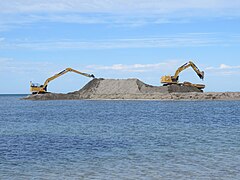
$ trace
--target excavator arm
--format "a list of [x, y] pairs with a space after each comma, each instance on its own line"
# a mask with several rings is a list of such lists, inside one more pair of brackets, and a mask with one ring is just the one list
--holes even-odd
[[190, 67], [192, 67], [195, 72], [196, 72], [200, 79], [204, 79], [204, 72], [199, 70], [197, 66], [191, 61], [187, 62], [189, 63], [186, 63], [180, 67], [179, 67], [175, 73], [175, 75], [171, 78], [174, 79], [178, 80], [179, 74], [184, 70]]
[[47, 87], [49, 83], [50, 82], [59, 77], [67, 73], [68, 72], [74, 72], [81, 75], [88, 77], [94, 78], [96, 77], [92, 74], [89, 74], [78, 71], [71, 68], [66, 68], [66, 69], [54, 75], [46, 80], [43, 85], [34, 85], [32, 82], [31, 85], [30, 90], [32, 93], [33, 94], [46, 93], [47, 91]]

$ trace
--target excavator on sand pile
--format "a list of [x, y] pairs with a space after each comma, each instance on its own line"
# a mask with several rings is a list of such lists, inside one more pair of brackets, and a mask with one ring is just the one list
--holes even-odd
[[205, 88], [205, 85], [201, 84], [193, 84], [189, 82], [187, 82], [179, 83], [179, 74], [184, 70], [190, 67], [192, 67], [195, 72], [196, 72], [199, 77], [199, 78], [203, 80], [204, 78], [204, 72], [199, 70], [197, 66], [191, 61], [190, 61], [186, 63], [177, 69], [174, 76], [166, 75], [168, 76], [162, 76], [161, 79], [161, 84], [162, 82], [164, 86], [175, 84], [186, 86], [190, 86], [195, 87], [201, 90]]
[[78, 71], [71, 68], [66, 68], [66, 69], [57, 74], [56, 74], [53, 76], [47, 79], [43, 85], [38, 85], [40, 84], [30, 82], [30, 90], [32, 94], [42, 94], [47, 93], [47, 87], [49, 82], [67, 73], [68, 72], [74, 72], [81, 75], [92, 78], [94, 78], [96, 77], [92, 74], [83, 73]]

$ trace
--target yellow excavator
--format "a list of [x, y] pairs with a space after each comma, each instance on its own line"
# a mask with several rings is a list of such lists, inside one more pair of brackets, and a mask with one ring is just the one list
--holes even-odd
[[57, 74], [56, 74], [53, 76], [47, 79], [43, 85], [38, 85], [40, 84], [30, 82], [30, 90], [32, 94], [42, 94], [47, 93], [47, 87], [49, 82], [67, 73], [68, 72], [73, 72], [87, 77], [94, 78], [96, 77], [92, 74], [89, 74], [81, 72], [78, 71], [71, 68], [66, 68], [66, 69]]
[[190, 67], [192, 67], [195, 72], [196, 72], [200, 79], [204, 79], [204, 71], [200, 71], [196, 65], [191, 61], [190, 61], [186, 63], [177, 69], [174, 76], [166, 75], [168, 76], [162, 76], [161, 79], [161, 84], [162, 82], [164, 86], [170, 85], [172, 84], [176, 84], [186, 86], [192, 86], [196, 87], [201, 90], [205, 88], [205, 85], [201, 84], [193, 84], [189, 82], [179, 83], [179, 74], [184, 70]]

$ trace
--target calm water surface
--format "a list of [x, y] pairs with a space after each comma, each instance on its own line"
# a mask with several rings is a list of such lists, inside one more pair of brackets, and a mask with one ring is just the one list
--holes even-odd
[[179, 102], [137, 101], [22, 101], [18, 99], [22, 96], [0, 96], [0, 179], [185, 179], [228, 179], [240, 179], [240, 101], [215, 101], [189, 102], [185, 101]]

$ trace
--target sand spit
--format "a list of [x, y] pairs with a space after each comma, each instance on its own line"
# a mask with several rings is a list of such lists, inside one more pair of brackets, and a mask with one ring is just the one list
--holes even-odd
[[46, 94], [30, 95], [22, 99], [29, 100], [67, 100], [90, 99], [94, 99], [98, 100], [105, 99], [129, 99], [158, 100], [240, 100], [240, 93], [236, 92], [214, 93], [203, 93], [198, 89], [194, 87], [181, 86], [177, 85], [165, 86], [153, 86], [146, 84], [141, 81], [137, 79], [94, 79], [86, 84], [83, 88], [78, 91], [73, 92], [66, 94], [48, 93]]

